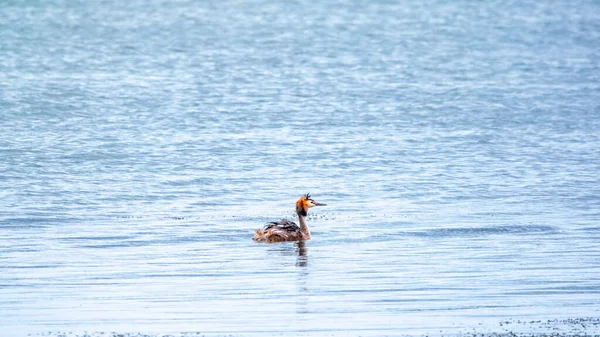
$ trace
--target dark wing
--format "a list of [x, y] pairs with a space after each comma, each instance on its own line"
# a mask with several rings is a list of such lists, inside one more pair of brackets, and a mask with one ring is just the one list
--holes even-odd
[[284, 219], [278, 222], [271, 222], [265, 225], [264, 231], [268, 233], [268, 241], [275, 242], [280, 241], [284, 241], [299, 240], [303, 237], [301, 229], [294, 222]]
[[297, 224], [292, 221], [285, 219], [283, 219], [277, 222], [270, 222], [265, 225], [263, 230], [266, 231], [270, 229], [277, 230], [289, 231], [290, 232], [299, 231], [300, 229]]

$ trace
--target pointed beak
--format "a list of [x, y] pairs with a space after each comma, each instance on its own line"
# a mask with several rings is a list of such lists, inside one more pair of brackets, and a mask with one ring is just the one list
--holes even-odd
[[322, 203], [318, 203], [320, 202], [313, 201], [315, 206], [325, 206], [328, 204]]

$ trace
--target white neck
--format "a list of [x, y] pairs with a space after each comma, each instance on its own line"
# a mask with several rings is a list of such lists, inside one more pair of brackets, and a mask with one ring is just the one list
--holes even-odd
[[310, 231], [307, 225], [306, 220], [306, 216], [304, 216], [300, 214], [298, 214], [300, 226], [301, 231], [308, 237], [310, 237]]

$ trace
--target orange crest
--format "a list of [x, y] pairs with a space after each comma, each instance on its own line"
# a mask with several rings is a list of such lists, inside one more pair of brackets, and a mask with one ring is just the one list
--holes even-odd
[[311, 206], [310, 201], [310, 196], [307, 192], [307, 194], [303, 196], [297, 201], [296, 206], [296, 210], [297, 214], [304, 216], [307, 216], [308, 212], [308, 210]]

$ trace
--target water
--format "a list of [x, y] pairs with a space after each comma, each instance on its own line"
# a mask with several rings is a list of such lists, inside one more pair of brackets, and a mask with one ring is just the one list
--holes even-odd
[[[4, 1], [0, 7], [0, 336], [138, 333], [154, 335], [192, 333], [241, 336], [292, 335], [316, 336], [447, 335], [477, 332], [571, 333], [569, 322], [588, 322], [582, 333], [599, 335], [600, 291], [600, 7], [597, 1], [446, 2], [437, 0], [397, 2], [334, 1], [110, 1]], [[306, 191], [329, 206], [312, 209], [308, 220], [314, 238], [304, 243], [258, 244], [251, 240], [254, 231], [268, 221], [294, 217], [294, 202]]]

